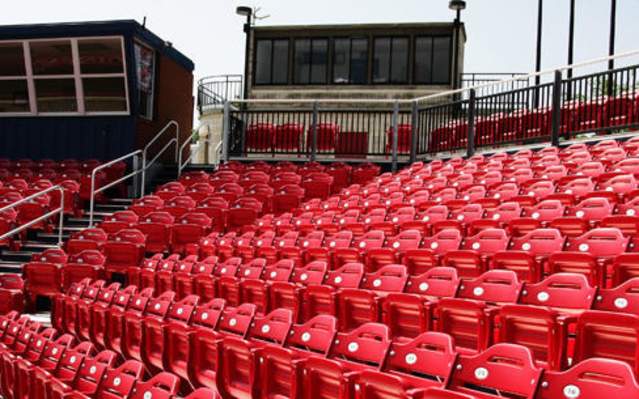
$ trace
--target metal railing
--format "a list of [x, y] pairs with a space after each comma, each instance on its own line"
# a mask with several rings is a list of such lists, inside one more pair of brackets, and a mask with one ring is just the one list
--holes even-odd
[[23, 231], [40, 222], [48, 219], [58, 214], [59, 216], [58, 246], [62, 246], [63, 242], [64, 212], [64, 189], [61, 185], [56, 185], [39, 192], [33, 194], [10, 204], [0, 208], [0, 213], [14, 208], [23, 204], [28, 203], [37, 198], [54, 191], [60, 191], [60, 205], [59, 207], [44, 214], [26, 223], [0, 235], [0, 241], [8, 238]]
[[243, 76], [238, 74], [232, 75], [221, 75], [211, 76], [203, 78], [198, 81], [198, 109], [201, 114], [204, 110], [211, 107], [221, 108], [226, 101], [234, 100], [243, 98], [243, 93], [244, 87]]
[[[558, 143], [560, 138], [567, 138], [586, 131], [604, 133], [639, 125], [639, 112], [629, 112], [627, 117], [619, 114], [630, 108], [639, 107], [639, 92], [636, 81], [639, 65], [636, 59], [627, 60], [639, 54], [637, 50], [525, 75], [517, 75], [498, 81], [482, 82], [477, 85], [408, 100], [363, 99], [247, 99], [228, 102], [225, 107], [223, 138], [223, 160], [263, 158], [278, 159], [314, 158], [324, 156], [329, 160], [364, 159], [381, 162], [391, 159], [394, 169], [399, 158], [409, 161], [426, 158], [437, 152], [465, 151], [471, 156], [477, 148], [493, 148], [504, 145], [544, 142]], [[606, 70], [609, 59], [635, 63], [613, 70]], [[563, 77], [568, 69], [585, 73], [567, 80]], [[623, 105], [616, 97], [631, 98], [637, 105]], [[573, 109], [571, 101], [578, 98], [581, 102], [579, 110]], [[579, 123], [570, 121], [570, 115], [582, 118]], [[615, 97], [601, 104], [604, 96]], [[530, 83], [540, 76], [540, 85]], [[588, 123], [595, 115], [598, 123]], [[243, 105], [236, 109], [230, 103]]]
[[[183, 170], [201, 150], [202, 147], [205, 147], [211, 143], [209, 138], [198, 141], [203, 145], [199, 145], [195, 151], [190, 150], [189, 155], [184, 161], [182, 160], [183, 156], [182, 156], [184, 149], [192, 143], [190, 136], [180, 147], [179, 150], [177, 166], [178, 168], [177, 174], [178, 178], [181, 176]], [[218, 148], [221, 143], [221, 141], [218, 145]]]
[[[179, 146], [179, 140], [180, 130], [179, 123], [174, 120], [171, 120], [149, 141], [142, 151], [141, 188], [141, 196], [144, 196], [146, 187], [146, 172], [157, 160], [161, 156], [162, 156], [171, 145], [175, 145], [175, 161], [177, 162], [179, 157], [178, 152], [180, 151]], [[150, 162], [147, 163], [147, 154], [151, 146], [161, 138], [171, 127], [175, 127], [175, 137], [168, 141]]]
[[[89, 214], [89, 228], [93, 227], [94, 220], [95, 198], [96, 195], [112, 187], [140, 174], [145, 169], [137, 167], [137, 158], [143, 154], [143, 150], [137, 150], [135, 151], [96, 167], [91, 173], [91, 184]], [[133, 164], [133, 171], [130, 173], [118, 179], [96, 189], [95, 182], [96, 184], [96, 176], [98, 172], [111, 166], [119, 162], [125, 161], [131, 159]]]

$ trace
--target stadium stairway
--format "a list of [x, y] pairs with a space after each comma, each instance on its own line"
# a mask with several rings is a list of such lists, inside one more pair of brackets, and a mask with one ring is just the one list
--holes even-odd
[[[37, 254], [49, 249], [58, 247], [59, 228], [56, 224], [52, 232], [36, 231], [28, 233], [19, 250], [0, 249], [0, 273], [12, 273], [21, 274], [23, 264], [29, 262], [34, 254]], [[104, 203], [96, 203], [94, 214], [94, 223], [98, 223], [115, 212], [127, 209], [136, 197], [130, 195], [125, 198], [110, 197]], [[66, 216], [63, 225], [62, 238], [65, 242], [71, 234], [89, 227], [88, 203], [84, 206], [85, 214], [80, 217]], [[176, 179], [176, 165], [167, 164], [157, 171], [147, 186], [147, 193], [152, 192], [158, 186]], [[213, 171], [214, 166], [187, 166], [183, 171], [198, 170]], [[131, 193], [131, 183], [127, 187]]]

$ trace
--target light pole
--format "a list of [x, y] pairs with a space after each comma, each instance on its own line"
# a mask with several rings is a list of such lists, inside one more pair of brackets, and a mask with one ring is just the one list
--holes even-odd
[[[541, 70], [541, 61], [542, 39], [542, 33], [543, 11], [543, 0], [538, 0], [538, 10], [537, 33], [536, 56], [536, 67], [535, 71], [538, 72]], [[540, 84], [540, 76], [538, 75], [535, 79], [535, 84], [538, 85]]]
[[249, 59], [252, 20], [253, 12], [252, 8], [245, 6], [240, 6], [236, 8], [236, 14], [242, 16], [246, 17], [246, 21], [244, 25], [244, 32], [246, 36], [245, 51], [245, 65], [244, 72], [243, 93], [243, 97], [245, 100], [248, 96], [248, 81]]
[[[616, 10], [617, 0], [611, 0], [610, 28], [609, 45], [609, 56], [613, 56], [615, 52], [615, 45], [616, 23]], [[607, 96], [612, 96], [614, 89], [614, 75], [611, 71], [608, 75], [607, 92]], [[614, 59], [611, 58], [608, 63], [608, 70], [612, 71], [614, 68]]]
[[[569, 30], [568, 56], [568, 65], [572, 65], [574, 60], [574, 45], [575, 11], [575, 0], [570, 0]], [[572, 98], [572, 82], [569, 82], [567, 90], [567, 99], [569, 102]], [[573, 76], [573, 70], [571, 66], [567, 71], [567, 79], [571, 79]]]
[[459, 47], [459, 43], [461, 31], [461, 11], [466, 8], [466, 2], [462, 0], [450, 0], [448, 8], [456, 12], [456, 16], [454, 22], [454, 31], [455, 42], [453, 48], [453, 57], [452, 61], [453, 71], [453, 90], [459, 89], [460, 83], [460, 75], [458, 69]]

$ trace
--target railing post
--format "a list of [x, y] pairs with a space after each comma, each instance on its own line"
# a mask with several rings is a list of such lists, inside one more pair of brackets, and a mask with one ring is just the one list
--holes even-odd
[[551, 140], [551, 144], [556, 147], [559, 145], [559, 140], [561, 121], [561, 113], [562, 101], [561, 97], [562, 93], [562, 72], [556, 69], [554, 77], [553, 89], [552, 106], [552, 117]]
[[[141, 183], [140, 185], [140, 179], [137, 175], [133, 180], [133, 195], [136, 196], [138, 192], [140, 192], [140, 197], [144, 196], [145, 189]], [[134, 171], [139, 170], [139, 160], [138, 156], [134, 156], [136, 157], [133, 157], [132, 165]], [[144, 173], [144, 169], [143, 168], [142, 173]], [[139, 191], [138, 190], [139, 187]]]
[[469, 94], [468, 115], [468, 121], [467, 144], [467, 157], [473, 156], [475, 152], [475, 104], [476, 94], [475, 89], [471, 89]]
[[392, 171], [396, 172], [398, 168], [398, 134], [399, 112], [399, 103], [397, 100], [394, 104], [394, 107], [392, 119], [392, 136], [391, 141], [392, 141], [391, 145], [392, 151]]
[[310, 161], [315, 161], [317, 152], [317, 128], [319, 116], [319, 104], [316, 100], [313, 104], [312, 121], [312, 135], [311, 148]]
[[229, 148], [230, 126], [230, 102], [226, 101], [224, 105], [223, 127], [222, 142], [222, 159], [225, 163], [228, 162], [229, 156]]
[[412, 110], [411, 115], [412, 119], [411, 124], [411, 139], [410, 162], [412, 163], [416, 162], [417, 153], [417, 149], [419, 142], [418, 140], [419, 136], [418, 136], [420, 131], [419, 126], [419, 115], [418, 102], [413, 100], [412, 106]]
[[143, 151], [142, 157], [142, 161], [141, 182], [141, 186], [140, 190], [141, 196], [142, 198], [145, 194], [145, 190], [146, 174], [146, 151]]

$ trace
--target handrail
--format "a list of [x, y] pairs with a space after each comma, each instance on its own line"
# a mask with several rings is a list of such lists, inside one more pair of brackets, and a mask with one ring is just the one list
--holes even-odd
[[130, 158], [134, 158], [144, 152], [142, 150], [137, 150], [101, 165], [94, 168], [91, 174], [91, 192], [90, 197], [89, 220], [89, 227], [93, 227], [95, 200], [95, 195], [124, 181], [141, 173], [144, 169], [134, 169], [133, 172], [103, 186], [96, 190], [95, 185], [95, 179], [97, 172], [115, 164]]
[[[147, 167], [147, 153], [150, 147], [171, 127], [175, 127], [176, 137], [168, 143], [175, 143], [176, 147], [175, 151], [175, 160], [178, 161], [178, 149], [180, 130], [179, 124], [176, 120], [171, 120], [149, 141], [142, 151], [142, 167], [141, 174], [142, 172], [141, 185], [141, 193], [142, 197], [145, 193], [146, 177], [146, 171], [150, 166], [149, 164]], [[160, 152], [161, 155], [169, 147], [166, 144]], [[151, 164], [157, 159], [157, 155], [151, 163]]]
[[0, 209], [0, 213], [13, 208], [27, 202], [53, 191], [59, 190], [60, 194], [60, 205], [59, 207], [40, 216], [1, 235], [0, 236], [0, 240], [3, 240], [23, 231], [35, 224], [47, 219], [59, 213], [59, 218], [58, 245], [60, 246], [64, 243], [62, 238], [64, 222], [64, 187], [57, 185], [48, 188], [5, 206]]
[[[183, 170], [186, 166], [200, 150], [200, 146], [194, 151], [189, 151], [189, 155], [186, 160], [182, 163], [182, 156], [183, 150], [192, 142], [190, 136], [180, 147], [178, 158], [178, 170], [177, 174], [179, 179]], [[210, 139], [209, 138], [201, 140], [202, 143], [210, 143]], [[221, 144], [221, 140], [218, 146]]]

